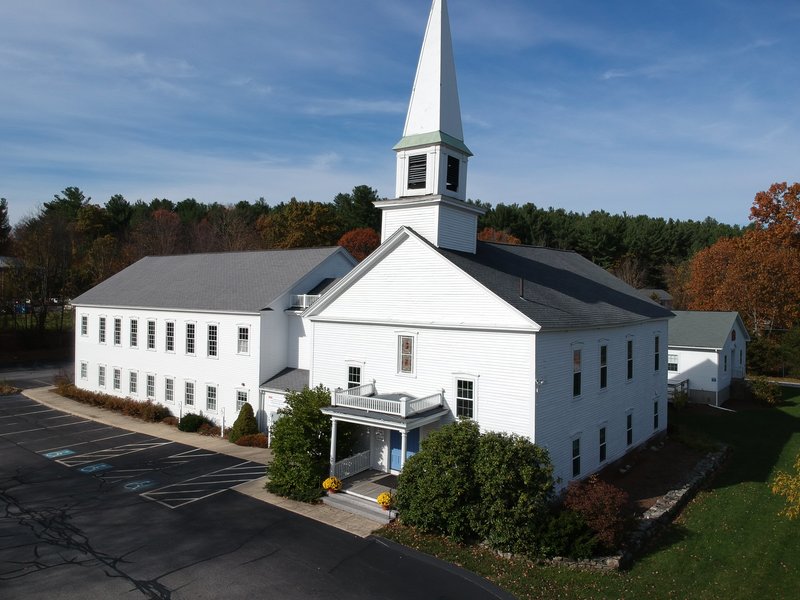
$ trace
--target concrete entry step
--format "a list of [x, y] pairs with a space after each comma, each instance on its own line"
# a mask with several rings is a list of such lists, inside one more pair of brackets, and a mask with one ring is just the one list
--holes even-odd
[[327, 505], [362, 517], [381, 524], [387, 524], [393, 520], [396, 516], [396, 511], [391, 510], [387, 511], [382, 509], [375, 501], [356, 496], [345, 492], [341, 492], [323, 497], [323, 503]]

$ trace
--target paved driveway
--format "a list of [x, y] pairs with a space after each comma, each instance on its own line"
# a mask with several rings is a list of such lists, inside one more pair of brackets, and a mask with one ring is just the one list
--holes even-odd
[[359, 538], [237, 493], [230, 487], [263, 475], [263, 465], [143, 434], [130, 432], [48, 408], [21, 395], [0, 397], [0, 596], [4, 598], [251, 598], [422, 598], [459, 599], [505, 597], [496, 588], [469, 573], [374, 538]]

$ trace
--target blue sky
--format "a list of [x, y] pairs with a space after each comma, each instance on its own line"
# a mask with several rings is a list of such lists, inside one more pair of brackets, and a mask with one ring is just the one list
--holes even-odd
[[[400, 138], [430, 1], [219, 0], [32, 0], [0, 3], [0, 196], [9, 199], [11, 221], [17, 221], [67, 186], [78, 186], [98, 204], [119, 192], [131, 201], [160, 197], [228, 203], [265, 197], [272, 204], [294, 197], [323, 201], [363, 183], [390, 197], [394, 191], [394, 145]], [[556, 0], [449, 0], [466, 142], [475, 155], [470, 164], [468, 196], [496, 204], [518, 202], [587, 212], [595, 209], [686, 219], [710, 216], [727, 223], [745, 223], [754, 194], [776, 181], [800, 181], [800, 62], [795, 35], [800, 24], [800, 1], [738, 0]]]

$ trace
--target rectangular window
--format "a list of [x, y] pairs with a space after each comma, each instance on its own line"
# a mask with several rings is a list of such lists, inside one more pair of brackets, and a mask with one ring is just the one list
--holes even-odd
[[88, 316], [86, 315], [82, 315], [81, 318], [81, 335], [83, 336], [87, 336], [88, 334]]
[[195, 386], [194, 382], [187, 381], [185, 384], [185, 394], [184, 401], [187, 406], [194, 406], [195, 390]]
[[400, 373], [414, 373], [414, 340], [413, 336], [399, 336], [399, 362], [398, 369]]
[[600, 463], [604, 462], [607, 456], [606, 433], [606, 427], [599, 428], [599, 459]]
[[106, 317], [100, 317], [99, 320], [99, 339], [98, 337], [100, 343], [106, 343]]
[[121, 345], [121, 338], [122, 318], [114, 318], [114, 322], [113, 341], [114, 345], [117, 346]]
[[155, 350], [156, 346], [156, 323], [152, 320], [147, 320], [147, 350]]
[[212, 411], [216, 411], [217, 407], [217, 390], [216, 386], [208, 385], [206, 387], [206, 406], [207, 410]]
[[740, 367], [743, 363], [743, 352], [740, 348], [739, 353], [739, 361]]
[[138, 373], [135, 371], [129, 371], [129, 393], [134, 394], [138, 394]]
[[576, 397], [581, 394], [581, 350], [576, 348], [573, 352], [573, 396]]
[[474, 381], [459, 379], [456, 386], [456, 416], [470, 419], [474, 418]]
[[113, 390], [121, 390], [121, 371], [117, 368], [113, 368]]
[[728, 359], [727, 355], [724, 355], [724, 371], [727, 372], [728, 366]]
[[88, 363], [86, 362], [81, 362], [80, 365], [80, 378], [84, 380], [88, 378]]
[[634, 365], [633, 360], [633, 340], [627, 340], [627, 379], [630, 380], [633, 378], [633, 369]]
[[581, 471], [580, 448], [580, 438], [577, 438], [572, 441], [572, 477], [578, 477]]
[[191, 355], [195, 354], [195, 323], [186, 323], [186, 353]]
[[660, 336], [656, 335], [654, 339], [654, 370], [659, 372], [660, 368]]
[[138, 319], [130, 319], [130, 327], [129, 338], [130, 346], [134, 348], [138, 347]]
[[600, 388], [603, 389], [607, 388], [607, 376], [608, 372], [607, 359], [607, 345], [602, 345], [600, 348]]
[[168, 352], [174, 352], [175, 344], [175, 326], [174, 322], [170, 321], [166, 322], [165, 335], [165, 350]]
[[673, 372], [678, 372], [678, 355], [674, 354], [668, 354], [668, 371]]
[[347, 390], [361, 385], [361, 366], [348, 366], [348, 377]]
[[659, 426], [659, 403], [658, 401], [654, 401], [653, 410], [653, 426], [654, 430], [657, 430]]
[[165, 383], [164, 396], [166, 402], [174, 402], [174, 378], [165, 378], [164, 383]]
[[101, 387], [105, 387], [106, 383], [106, 367], [102, 365], [101, 364], [98, 368], [98, 385]]
[[627, 445], [630, 446], [633, 441], [633, 427], [632, 414], [628, 414], [626, 417], [626, 437]]
[[426, 187], [427, 173], [427, 155], [423, 154], [419, 155], [409, 156], [408, 161], [408, 189], [423, 189]]
[[249, 354], [249, 328], [247, 327], [239, 326], [238, 329], [237, 349], [237, 353], [242, 354]]
[[459, 180], [460, 160], [456, 157], [447, 155], [446, 190], [456, 192], [458, 189]]
[[155, 399], [155, 375], [147, 374], [146, 379], [146, 395], [148, 399]]
[[218, 350], [218, 340], [217, 336], [218, 332], [218, 325], [208, 325], [207, 336], [207, 355], [210, 357], [216, 357]]
[[237, 390], [236, 395], [236, 409], [238, 415], [244, 405], [248, 400], [248, 393], [245, 391]]

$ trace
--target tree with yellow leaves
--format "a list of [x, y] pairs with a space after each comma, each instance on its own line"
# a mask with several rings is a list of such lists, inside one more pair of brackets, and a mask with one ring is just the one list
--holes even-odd
[[772, 485], [772, 492], [777, 495], [784, 496], [788, 505], [779, 513], [791, 519], [794, 519], [800, 516], [800, 453], [796, 459], [794, 466], [795, 474], [786, 473], [782, 471], [778, 473]]

